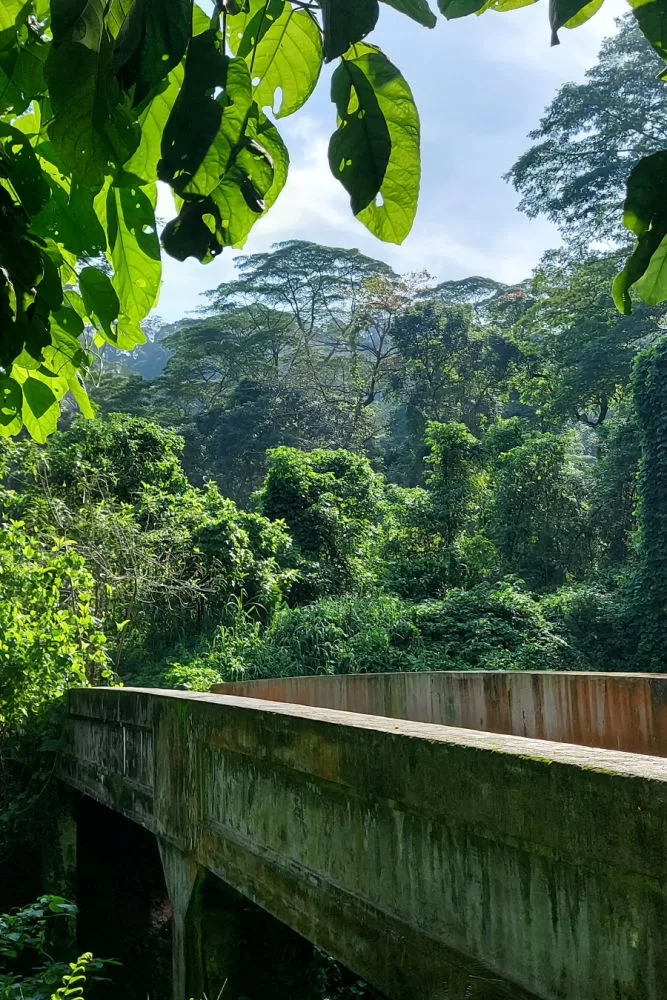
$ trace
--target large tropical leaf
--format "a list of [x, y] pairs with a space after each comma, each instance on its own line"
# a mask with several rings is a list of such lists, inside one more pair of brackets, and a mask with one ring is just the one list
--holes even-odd
[[[250, 0], [248, 13], [228, 18], [227, 35], [232, 51], [246, 59], [252, 78], [254, 99], [260, 107], [271, 107], [279, 119], [298, 110], [307, 100], [316, 86], [320, 74], [323, 56], [322, 39], [317, 22], [309, 11], [296, 9], [282, 0], [274, 0], [267, 6], [264, 0]], [[277, 91], [281, 94], [280, 106], [276, 108]]]
[[46, 72], [54, 115], [49, 128], [50, 138], [67, 167], [78, 180], [99, 190], [106, 175], [113, 173], [127, 161], [139, 145], [140, 128], [131, 113], [126, 99], [122, 97], [120, 89], [108, 73], [110, 49], [107, 43], [100, 52], [90, 48], [80, 42], [69, 41], [52, 49], [46, 64]]
[[381, 0], [386, 4], [392, 7], [398, 11], [405, 14], [426, 27], [433, 28], [437, 23], [436, 18], [426, 0]]
[[324, 33], [324, 50], [327, 61], [331, 61], [347, 52], [351, 45], [360, 41], [374, 29], [379, 15], [379, 0], [321, 0], [321, 4]]
[[107, 226], [110, 254], [114, 269], [112, 282], [120, 302], [120, 313], [136, 325], [146, 317], [155, 304], [159, 293], [161, 274], [161, 258], [154, 211], [155, 201], [155, 184], [151, 187], [110, 187], [107, 199]]
[[360, 42], [342, 59], [332, 78], [332, 97], [337, 107], [339, 126], [330, 141], [329, 160], [332, 171], [350, 193], [353, 212], [373, 234], [386, 241], [400, 243], [409, 234], [416, 212], [420, 181], [420, 133], [418, 113], [409, 87], [399, 71], [378, 48]]
[[113, 63], [114, 70], [119, 76], [125, 88], [134, 86], [134, 102], [140, 104], [158, 84], [179, 64], [185, 53], [191, 33], [193, 13], [193, 0], [169, 0], [169, 4], [161, 0], [134, 0], [122, 24], [115, 44]]

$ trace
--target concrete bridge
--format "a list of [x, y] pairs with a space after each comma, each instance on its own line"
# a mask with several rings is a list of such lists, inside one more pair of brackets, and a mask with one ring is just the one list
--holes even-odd
[[[131, 689], [91, 689], [72, 692], [58, 776], [70, 790], [71, 819], [62, 813], [52, 868], [77, 888], [83, 910], [129, 891], [151, 866], [132, 853], [133, 831], [160, 855], [168, 903], [145, 911], [153, 932], [161, 919], [171, 937], [173, 1000], [222, 994], [223, 1000], [273, 1000], [270, 988], [254, 994], [257, 971], [270, 960], [273, 929], [247, 944], [250, 900], [302, 943], [321, 947], [392, 1000], [663, 1000], [667, 994], [667, 677], [654, 675], [445, 672], [287, 679], [227, 685], [210, 694]], [[126, 846], [114, 862], [118, 841]]]

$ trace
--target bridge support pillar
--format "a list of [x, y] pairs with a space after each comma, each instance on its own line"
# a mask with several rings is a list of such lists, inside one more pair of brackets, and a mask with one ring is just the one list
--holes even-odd
[[197, 929], [199, 918], [197, 895], [194, 891], [198, 873], [198, 867], [191, 857], [168, 842], [158, 841], [168, 894], [173, 908], [172, 927], [172, 991], [173, 1000], [186, 1000], [191, 994], [188, 990], [196, 990], [200, 984], [191, 982], [194, 978], [191, 958], [196, 946], [192, 940], [198, 938]]
[[[52, 794], [46, 814], [47, 835], [43, 838], [41, 850], [41, 873], [42, 891], [61, 896], [70, 901], [77, 901], [78, 887], [78, 858], [77, 841], [78, 837], [77, 804], [74, 794], [64, 787], [58, 787]], [[72, 915], [53, 922], [50, 944], [61, 951], [74, 946], [76, 940], [77, 926], [76, 916]]]

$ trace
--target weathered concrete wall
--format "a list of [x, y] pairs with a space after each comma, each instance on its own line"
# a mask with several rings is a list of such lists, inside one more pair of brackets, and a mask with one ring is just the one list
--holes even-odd
[[208, 869], [375, 985], [393, 1000], [528, 1000], [664, 1000], [667, 969], [664, 929], [667, 924], [667, 767], [662, 759], [237, 697], [121, 689], [72, 692], [65, 750], [58, 765], [61, 779], [149, 828], [186, 862]]
[[299, 704], [540, 739], [661, 756], [667, 756], [667, 675], [601, 673], [493, 671], [444, 671], [281, 678], [223, 684], [212, 688], [217, 693]]

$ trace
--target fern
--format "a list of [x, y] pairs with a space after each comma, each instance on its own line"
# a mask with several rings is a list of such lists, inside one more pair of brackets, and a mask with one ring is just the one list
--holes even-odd
[[86, 969], [93, 959], [92, 954], [88, 952], [83, 954], [74, 962], [70, 964], [71, 973], [66, 974], [63, 978], [62, 986], [52, 995], [51, 1000], [85, 1000], [84, 993], [84, 989], [86, 981]]

